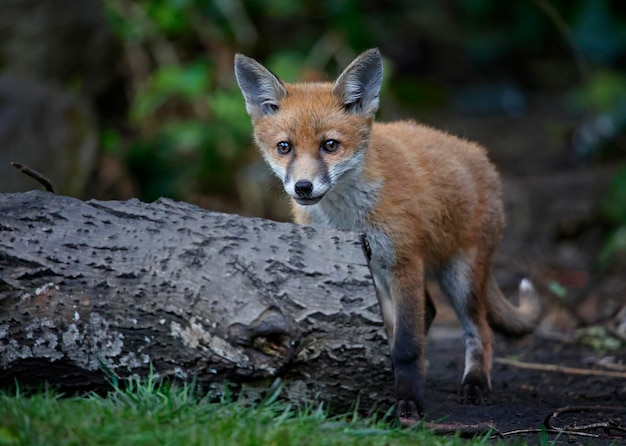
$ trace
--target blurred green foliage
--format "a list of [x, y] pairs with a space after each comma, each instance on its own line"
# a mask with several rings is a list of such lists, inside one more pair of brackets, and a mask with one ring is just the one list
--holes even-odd
[[626, 167], [622, 167], [614, 176], [604, 199], [601, 205], [601, 210], [611, 229], [599, 258], [600, 266], [605, 269], [611, 261], [623, 264], [626, 262]]
[[[555, 92], [569, 98], [570, 108], [581, 116], [581, 128], [574, 139], [574, 149], [583, 160], [590, 161], [612, 144], [623, 157], [623, 132], [626, 127], [626, 3], [618, 0], [510, 0], [455, 0], [449, 3], [430, 0], [226, 0], [104, 0], [104, 6], [110, 25], [119, 38], [125, 61], [123, 67], [129, 90], [128, 133], [113, 125], [102, 131], [102, 144], [108, 153], [121, 157], [135, 180], [141, 199], [152, 200], [163, 195], [188, 200], [195, 196], [218, 196], [237, 201], [236, 173], [253, 158], [251, 128], [232, 71], [233, 54], [240, 51], [261, 60], [286, 81], [329, 79], [364, 48], [379, 46], [387, 57], [387, 99], [400, 106], [429, 108], [447, 105], [450, 86], [487, 79], [511, 79], [522, 88]], [[623, 249], [626, 220], [626, 171], [621, 171], [602, 206], [613, 233], [605, 255], [611, 257], [614, 250]]]
[[576, 342], [591, 347], [600, 353], [605, 354], [608, 352], [622, 349], [626, 346], [626, 342], [616, 334], [606, 329], [606, 327], [600, 326], [592, 326], [576, 330], [575, 334]]

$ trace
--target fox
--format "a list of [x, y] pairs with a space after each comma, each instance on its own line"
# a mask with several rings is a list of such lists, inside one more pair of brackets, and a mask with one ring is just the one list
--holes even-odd
[[382, 314], [389, 345], [394, 379], [397, 417], [403, 426], [413, 425], [425, 416], [425, 338], [437, 311], [426, 286], [426, 277], [433, 277], [450, 302], [460, 322], [465, 346], [465, 359], [460, 391], [461, 402], [480, 404], [488, 401], [491, 394], [491, 367], [493, 351], [493, 331], [517, 337], [532, 333], [540, 318], [540, 300], [531, 281], [525, 278], [520, 281], [517, 306], [504, 297], [494, 277], [491, 261], [502, 238], [505, 222], [501, 177], [482, 146], [411, 120], [384, 123], [375, 121], [383, 77], [383, 58], [377, 47], [361, 53], [333, 82], [286, 83], [257, 61], [240, 53], [234, 56], [234, 72], [253, 126], [254, 142], [290, 197], [294, 219], [297, 224], [364, 233], [368, 246], [368, 262]]

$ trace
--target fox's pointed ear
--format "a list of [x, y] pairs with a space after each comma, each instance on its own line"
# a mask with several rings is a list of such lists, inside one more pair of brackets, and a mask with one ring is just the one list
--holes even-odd
[[333, 86], [332, 93], [336, 96], [340, 98], [345, 109], [352, 113], [359, 114], [370, 117], [374, 117], [379, 105], [379, 95], [382, 83], [383, 75], [383, 66], [382, 57], [378, 49], [374, 48], [366, 51], [357, 57], [342, 73], [338, 78]]
[[254, 59], [248, 57], [241, 54], [236, 54], [234, 62], [236, 79], [245, 99], [246, 107], [247, 112], [253, 120], [268, 115], [275, 113], [278, 109], [280, 99], [287, 95], [286, 89], [280, 80], [270, 71]]

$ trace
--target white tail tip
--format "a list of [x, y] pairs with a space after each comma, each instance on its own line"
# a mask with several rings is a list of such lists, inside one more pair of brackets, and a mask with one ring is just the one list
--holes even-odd
[[529, 279], [525, 278], [521, 280], [519, 287], [520, 291], [530, 293], [535, 291], [531, 281]]

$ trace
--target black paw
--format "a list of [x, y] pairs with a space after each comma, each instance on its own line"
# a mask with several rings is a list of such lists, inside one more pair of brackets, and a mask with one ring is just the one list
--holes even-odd
[[420, 421], [424, 416], [424, 412], [421, 405], [412, 400], [408, 399], [401, 399], [397, 401], [396, 410], [398, 419], [402, 427], [409, 427], [414, 425]]
[[488, 402], [491, 394], [491, 389], [486, 375], [482, 372], [478, 372], [472, 371], [466, 375], [461, 386], [460, 392], [461, 402], [471, 404], [480, 405]]

